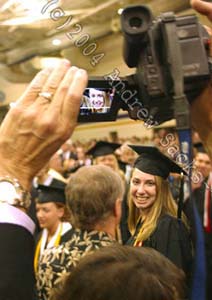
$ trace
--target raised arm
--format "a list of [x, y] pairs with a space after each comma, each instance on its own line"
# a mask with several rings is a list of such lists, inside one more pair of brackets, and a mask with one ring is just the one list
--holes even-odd
[[51, 157], [72, 133], [76, 125], [82, 94], [87, 84], [87, 75], [85, 71], [71, 66], [67, 60], [63, 60], [55, 69], [45, 69], [38, 73], [22, 96], [9, 111], [0, 129], [0, 176], [8, 175], [19, 180], [24, 189], [29, 189], [31, 184], [32, 179], [35, 175], [48, 161]]
[[[207, 87], [195, 101], [193, 101], [191, 108], [192, 123], [194, 128], [199, 134], [212, 160], [212, 84], [210, 81]], [[212, 21], [212, 3], [200, 0], [191, 0], [190, 2], [192, 7], [197, 11], [202, 14], [208, 17], [209, 20]]]

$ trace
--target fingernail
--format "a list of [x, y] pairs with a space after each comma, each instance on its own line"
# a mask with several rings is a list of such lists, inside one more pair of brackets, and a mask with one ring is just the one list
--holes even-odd
[[66, 59], [63, 59], [62, 62], [64, 65], [69, 66], [70, 66], [70, 61]]
[[74, 71], [78, 72], [76, 71], [79, 69], [75, 66], [71, 66], [71, 70]]
[[88, 73], [83, 69], [78, 69], [76, 73], [78, 74], [76, 75], [81, 75], [79, 76], [84, 75]]
[[47, 75], [48, 75], [52, 72], [54, 68], [50, 67], [46, 67], [48, 68], [43, 69], [43, 72]]

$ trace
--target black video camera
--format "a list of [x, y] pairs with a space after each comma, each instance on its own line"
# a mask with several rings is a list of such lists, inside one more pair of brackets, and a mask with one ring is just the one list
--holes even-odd
[[84, 122], [88, 122], [111, 121], [116, 120], [118, 111], [121, 108], [128, 111], [130, 119], [139, 119], [157, 125], [175, 117], [175, 97], [181, 93], [185, 93], [188, 101], [190, 102], [197, 97], [208, 82], [212, 73], [209, 52], [209, 36], [205, 29], [198, 21], [197, 17], [194, 15], [183, 16], [177, 17], [171, 12], [161, 14], [158, 18], [153, 19], [151, 11], [145, 6], [130, 6], [123, 10], [121, 17], [121, 22], [124, 39], [124, 59], [129, 68], [136, 67], [136, 73], [124, 78], [120, 78], [118, 69], [114, 69], [112, 73], [108, 74], [101, 78], [97, 77], [90, 80], [87, 88], [84, 94], [80, 111], [79, 121]]

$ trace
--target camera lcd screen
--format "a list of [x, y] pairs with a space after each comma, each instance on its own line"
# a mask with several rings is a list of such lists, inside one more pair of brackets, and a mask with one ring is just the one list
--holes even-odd
[[81, 101], [80, 110], [78, 121], [81, 122], [92, 122], [111, 121], [116, 120], [116, 117], [119, 106], [119, 98], [115, 92], [115, 88], [111, 87], [107, 81], [98, 78], [97, 80], [95, 79], [89, 80], [88, 86], [85, 90], [82, 97]]
[[87, 88], [84, 92], [81, 102], [80, 111], [80, 115], [84, 115], [101, 114], [109, 113], [114, 96], [114, 92], [112, 88], [108, 89], [102, 88]]

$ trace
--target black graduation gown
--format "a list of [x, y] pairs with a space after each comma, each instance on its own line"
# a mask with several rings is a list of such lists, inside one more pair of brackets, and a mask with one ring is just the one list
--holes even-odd
[[[204, 207], [205, 189], [206, 187], [207, 177], [199, 188], [193, 191], [192, 196], [192, 197], [188, 199], [184, 203], [184, 205], [183, 210], [187, 217], [190, 223], [192, 235], [192, 239], [195, 246], [196, 240], [195, 221], [193, 212], [193, 208], [192, 201], [194, 201], [202, 223], [203, 225]], [[205, 247], [206, 265], [206, 269], [207, 275], [206, 284], [207, 300], [211, 300], [212, 298], [212, 233], [208, 233], [204, 231]], [[212, 208], [212, 204], [211, 202], [211, 206]]]
[[[192, 266], [192, 246], [189, 231], [182, 222], [182, 221], [169, 215], [164, 215], [159, 218], [158, 224], [155, 230], [148, 239], [144, 241], [142, 246], [153, 248], [165, 256], [172, 261], [175, 265], [184, 270], [187, 276], [189, 282], [190, 282]], [[137, 235], [142, 225], [140, 222], [137, 227], [134, 235], [128, 242], [129, 245], [133, 245], [135, 241]]]
[[122, 213], [120, 223], [120, 228], [122, 241], [123, 245], [124, 243], [125, 245], [131, 236], [128, 226], [128, 215], [129, 211], [128, 204], [128, 197], [129, 185], [126, 185], [126, 188], [122, 203]]
[[33, 292], [34, 280], [33, 263], [34, 245], [34, 241], [33, 236], [28, 230], [21, 226], [17, 225], [4, 223], [0, 223], [0, 236], [1, 240], [0, 253], [0, 300], [34, 300]]
[[183, 210], [190, 224], [191, 227], [192, 239], [195, 246], [196, 239], [195, 224], [195, 222], [193, 210], [193, 206], [192, 201], [194, 201], [201, 220], [202, 225], [203, 224], [204, 206], [205, 188], [205, 182], [207, 181], [204, 181], [200, 187], [200, 188], [195, 189], [192, 194], [192, 197], [187, 199], [184, 203], [183, 206]]

